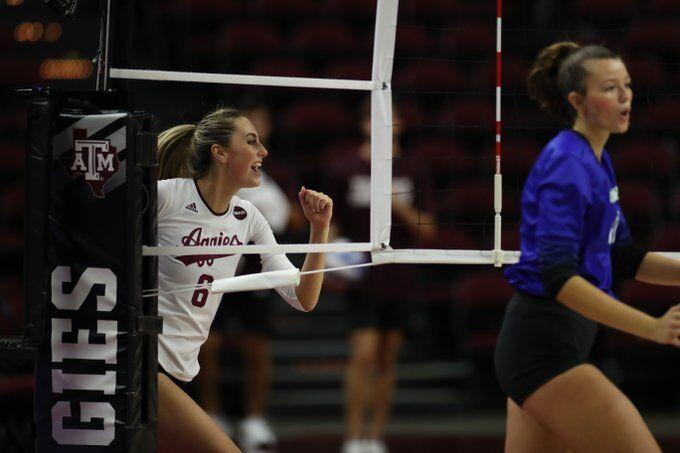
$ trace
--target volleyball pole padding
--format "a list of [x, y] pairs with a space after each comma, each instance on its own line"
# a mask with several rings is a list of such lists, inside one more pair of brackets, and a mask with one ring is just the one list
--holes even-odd
[[[157, 298], [141, 298], [143, 286], [156, 287], [155, 257], [141, 257], [142, 238], [154, 245], [156, 207], [153, 168], [156, 152], [153, 116], [142, 113], [127, 113], [122, 95], [110, 92], [74, 93], [48, 93], [30, 101], [29, 134], [51, 133], [50, 140], [29, 140], [28, 161], [46, 159], [48, 170], [42, 180], [32, 178], [30, 191], [46, 191], [46, 229], [27, 230], [27, 236], [46, 243], [46, 256], [41, 269], [33, 269], [28, 285], [34, 291], [33, 302], [43, 294], [43, 332], [36, 364], [35, 395], [36, 452], [156, 452], [157, 396], [156, 357], [157, 337], [161, 324], [157, 314]], [[33, 212], [31, 204], [34, 198], [29, 192], [29, 212]]]

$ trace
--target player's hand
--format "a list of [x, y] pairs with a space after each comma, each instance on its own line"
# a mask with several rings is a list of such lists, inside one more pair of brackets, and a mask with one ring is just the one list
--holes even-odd
[[308, 189], [303, 186], [298, 194], [299, 199], [305, 216], [312, 225], [318, 227], [328, 228], [332, 217], [333, 203], [332, 199], [323, 193]]
[[679, 304], [672, 307], [662, 316], [656, 320], [656, 327], [654, 330], [654, 340], [662, 344], [667, 344], [680, 347], [680, 304]]

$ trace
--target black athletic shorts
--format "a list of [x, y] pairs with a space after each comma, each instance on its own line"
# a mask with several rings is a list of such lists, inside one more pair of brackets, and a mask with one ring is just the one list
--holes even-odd
[[540, 298], [517, 292], [512, 298], [507, 307], [495, 351], [495, 366], [497, 377], [504, 392], [516, 403], [521, 406], [533, 392], [558, 375], [574, 367], [587, 362], [598, 328], [596, 323], [584, 317], [557, 301], [545, 298]]
[[162, 367], [159, 362], [158, 367], [158, 373], [164, 374], [165, 375], [173, 382], [179, 387], [184, 390], [186, 390], [186, 388], [189, 383], [189, 382], [182, 381], [178, 379], [173, 376]]

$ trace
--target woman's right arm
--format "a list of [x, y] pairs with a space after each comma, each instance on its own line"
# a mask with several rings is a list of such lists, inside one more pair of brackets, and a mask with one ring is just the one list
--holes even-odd
[[587, 318], [615, 329], [643, 338], [663, 344], [671, 344], [680, 348], [680, 305], [673, 306], [660, 318], [653, 317], [613, 298], [580, 276], [574, 276], [568, 279], [557, 294], [558, 301]]

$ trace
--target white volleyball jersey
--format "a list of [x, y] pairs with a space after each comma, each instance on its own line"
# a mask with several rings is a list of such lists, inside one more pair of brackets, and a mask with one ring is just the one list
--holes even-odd
[[[158, 292], [171, 291], [182, 285], [194, 285], [234, 276], [240, 254], [191, 254], [191, 247], [202, 245], [243, 245], [252, 241], [256, 244], [275, 244], [276, 240], [265, 218], [251, 203], [234, 196], [226, 213], [219, 214], [213, 213], [204, 201], [192, 179], [171, 179], [158, 182], [158, 246], [187, 246], [187, 253], [176, 256], [158, 256]], [[158, 296], [158, 310], [163, 319], [163, 332], [158, 338], [158, 362], [165, 370], [179, 380], [190, 381], [199, 373], [198, 355], [200, 347], [206, 340], [221, 299], [221, 294], [210, 294], [207, 289], [162, 295]], [[262, 271], [269, 271], [295, 268], [284, 254], [261, 254]], [[276, 290], [293, 307], [303, 310], [295, 294], [295, 286]]]

